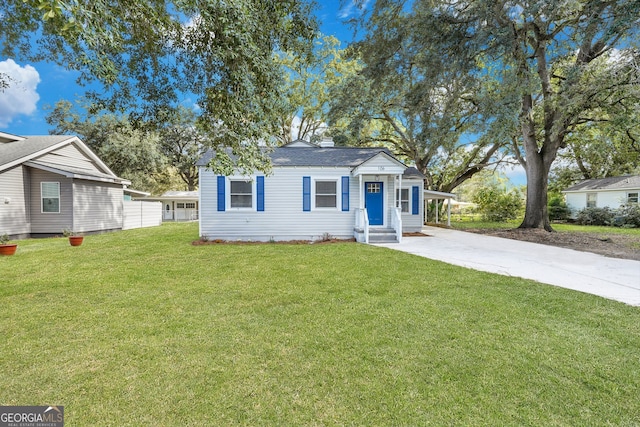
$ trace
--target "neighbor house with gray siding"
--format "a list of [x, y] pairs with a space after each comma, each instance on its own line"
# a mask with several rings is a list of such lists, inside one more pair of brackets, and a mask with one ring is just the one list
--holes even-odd
[[329, 139], [316, 144], [300, 140], [275, 149], [270, 155], [273, 171], [268, 175], [257, 173], [249, 176], [237, 175], [227, 176], [217, 175], [207, 167], [215, 153], [211, 150], [198, 162], [200, 177], [200, 237], [209, 239], [266, 241], [299, 240], [318, 240], [328, 237], [346, 239], [355, 237], [359, 242], [401, 241], [403, 232], [419, 232], [423, 225], [423, 176], [417, 169], [407, 167], [385, 148], [335, 147]]
[[[130, 182], [117, 176], [76, 136], [62, 135], [32, 136], [19, 136], [0, 132], [0, 234], [6, 233], [14, 238], [60, 235], [65, 228], [84, 233], [108, 231], [134, 227], [123, 226], [125, 213], [124, 194], [125, 188]], [[156, 222], [160, 223], [161, 207], [157, 204]], [[144, 221], [132, 222], [139, 225]]]

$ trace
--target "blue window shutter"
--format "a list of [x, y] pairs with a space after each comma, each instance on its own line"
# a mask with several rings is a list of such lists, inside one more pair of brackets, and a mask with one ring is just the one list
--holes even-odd
[[303, 211], [310, 211], [311, 209], [311, 178], [308, 176], [304, 176], [303, 179]]
[[258, 176], [256, 181], [256, 185], [257, 189], [256, 188], [257, 200], [257, 211], [264, 211], [264, 176]]
[[342, 179], [342, 211], [349, 211], [349, 176], [343, 176]]
[[414, 215], [418, 215], [420, 211], [419, 200], [420, 202], [419, 191], [420, 187], [418, 186], [413, 186], [412, 189], [412, 214]]
[[225, 177], [223, 176], [218, 176], [217, 179], [217, 210], [220, 211], [225, 211]]

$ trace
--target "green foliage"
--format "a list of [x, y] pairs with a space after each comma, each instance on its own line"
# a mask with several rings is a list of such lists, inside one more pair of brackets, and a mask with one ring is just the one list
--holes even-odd
[[495, 95], [493, 89], [485, 85], [486, 79], [472, 71], [477, 65], [477, 57], [453, 58], [444, 54], [432, 26], [445, 23], [435, 19], [424, 9], [426, 2], [415, 2], [415, 7], [410, 11], [402, 7], [402, 1], [378, 1], [364, 24], [364, 38], [350, 47], [351, 57], [360, 61], [364, 67], [358, 74], [350, 76], [332, 88], [332, 103], [330, 113], [330, 125], [345, 124], [337, 132], [337, 136], [351, 145], [386, 145], [397, 155], [414, 163], [426, 177], [426, 188], [449, 192], [484, 168], [501, 160], [503, 147], [509, 141], [496, 131], [504, 126], [495, 122], [494, 103], [487, 101]]
[[484, 221], [497, 222], [505, 222], [517, 218], [520, 214], [523, 207], [523, 201], [521, 193], [517, 189], [508, 190], [495, 187], [483, 187], [474, 194], [473, 198], [473, 202], [477, 204], [477, 210], [481, 214]]
[[553, 221], [563, 221], [569, 219], [571, 213], [571, 209], [567, 205], [562, 194], [554, 193], [556, 194], [551, 194], [548, 198], [548, 209], [549, 219]]
[[0, 234], [0, 245], [2, 245], [7, 244], [10, 240], [9, 235], [6, 233], [2, 234]]
[[74, 111], [72, 104], [68, 101], [59, 101], [46, 118], [47, 122], [56, 128], [51, 132], [58, 134], [73, 134], [79, 136], [117, 176], [130, 180], [133, 188], [145, 191], [157, 192], [167, 173], [167, 158], [160, 150], [160, 138], [157, 132], [136, 128], [132, 125], [126, 117], [109, 114], [82, 117], [78, 112]]
[[616, 226], [628, 228], [640, 228], [640, 205], [636, 204], [626, 204], [617, 209], [617, 214], [614, 219], [614, 225]]
[[576, 218], [576, 223], [584, 225], [589, 225], [612, 226], [628, 228], [640, 228], [640, 206], [636, 204], [626, 204], [617, 209], [612, 209], [608, 207], [599, 208], [597, 207], [583, 209], [578, 212]]
[[[327, 132], [328, 122], [327, 116], [331, 97], [331, 89], [344, 79], [355, 74], [361, 68], [358, 61], [347, 59], [344, 50], [339, 49], [340, 41], [332, 36], [319, 36], [312, 52], [303, 55], [293, 52], [280, 52], [277, 57], [284, 69], [283, 80], [280, 91], [285, 94], [286, 101], [279, 120], [280, 128], [276, 135], [279, 144], [285, 144], [294, 140], [303, 139], [309, 141]], [[341, 124], [335, 124], [333, 134], [340, 128]]]
[[160, 149], [167, 158], [168, 162], [175, 168], [180, 178], [186, 186], [188, 191], [194, 191], [197, 187], [198, 183], [199, 171], [196, 163], [206, 151], [207, 147], [210, 146], [210, 139], [202, 130], [197, 127], [196, 118], [196, 114], [191, 110], [184, 107], [181, 107], [176, 110], [176, 114], [171, 119], [160, 131]]
[[613, 222], [616, 212], [608, 207], [589, 207], [581, 210], [577, 212], [576, 219], [576, 223], [583, 225], [589, 225], [606, 226], [613, 225]]
[[[515, 155], [526, 168], [528, 177], [527, 208], [522, 227], [550, 227], [546, 215], [548, 174], [560, 148], [566, 145], [569, 135], [580, 130], [580, 125], [608, 120], [612, 123], [638, 105], [639, 70], [637, 66], [640, 29], [637, 24], [640, 8], [639, 0], [603, 2], [599, 0], [564, 2], [530, 2], [498, 0], [465, 0], [456, 2], [417, 0], [411, 4], [412, 13], [420, 17], [419, 22], [389, 28], [379, 40], [389, 41], [385, 54], [378, 63], [381, 67], [372, 71], [384, 73], [384, 68], [401, 71], [411, 79], [413, 68], [396, 67], [393, 61], [407, 52], [419, 63], [423, 50], [406, 48], [404, 44], [393, 42], [421, 28], [431, 42], [427, 58], [442, 58], [450, 76], [471, 74], [484, 81], [480, 93], [492, 94], [479, 103], [492, 115], [482, 115], [482, 123], [497, 124], [499, 140], [508, 141]], [[372, 22], [380, 28], [388, 28], [384, 22], [393, 22], [394, 14], [402, 15], [408, 6], [401, 0], [378, 0], [372, 10]], [[634, 120], [617, 121], [620, 129]], [[420, 91], [416, 90], [420, 100], [427, 99]], [[475, 131], [485, 135], [485, 130], [477, 126]], [[627, 140], [633, 140], [637, 134], [633, 132]], [[453, 88], [457, 79], [450, 78]]]
[[309, 50], [317, 28], [312, 12], [313, 4], [304, 0], [244, 0], [203, 2], [196, 0], [172, 1], [154, 0], [134, 2], [123, 0], [88, 2], [53, 0], [7, 0], [0, 3], [0, 48], [3, 55], [28, 60], [47, 60], [81, 72], [80, 83], [99, 82], [103, 88], [87, 94], [98, 108], [116, 112], [128, 111], [137, 121], [163, 123], [184, 98], [194, 97], [201, 110], [198, 123], [211, 138], [211, 148], [230, 147], [234, 155], [230, 165], [227, 158], [211, 166], [227, 173], [236, 166], [245, 171], [268, 167], [268, 159], [258, 148], [259, 142], [268, 140], [277, 130], [277, 119], [284, 98], [278, 91], [283, 74], [273, 52], [278, 51], [304, 52]]

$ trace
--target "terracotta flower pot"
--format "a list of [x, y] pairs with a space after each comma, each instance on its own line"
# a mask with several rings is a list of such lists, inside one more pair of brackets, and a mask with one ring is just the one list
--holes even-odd
[[17, 249], [17, 244], [2, 244], [4, 245], [0, 245], [0, 255], [14, 255]]
[[83, 236], [70, 236], [69, 239], [71, 246], [79, 246], [82, 244], [83, 240]]

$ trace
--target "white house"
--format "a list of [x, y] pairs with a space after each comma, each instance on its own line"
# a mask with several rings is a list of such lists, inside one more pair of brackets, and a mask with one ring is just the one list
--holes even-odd
[[589, 207], [608, 207], [612, 209], [616, 209], [625, 204], [638, 204], [640, 189], [640, 176], [634, 175], [625, 176], [585, 180], [563, 191], [567, 205], [571, 209], [574, 214], [583, 209]]
[[84, 233], [99, 232], [156, 225], [160, 225], [160, 205], [143, 204], [125, 201], [126, 186], [131, 182], [117, 176], [76, 136], [62, 135], [30, 136], [26, 137], [0, 132], [0, 234], [8, 233], [12, 239], [30, 237], [60, 235], [65, 228]]
[[163, 208], [163, 221], [193, 221], [198, 220], [198, 214], [199, 196], [198, 191], [168, 191], [159, 196], [146, 196], [141, 200], [152, 200], [162, 202]]
[[332, 141], [324, 141], [317, 145], [298, 140], [271, 152], [272, 172], [268, 177], [261, 173], [248, 176], [219, 176], [206, 167], [215, 154], [209, 151], [198, 163], [200, 176], [200, 237], [212, 239], [268, 241], [295, 240], [317, 240], [328, 236], [347, 239], [355, 237], [359, 242], [390, 241], [401, 241], [403, 232], [421, 231], [423, 223], [423, 176], [414, 168], [409, 168], [397, 159], [385, 148], [334, 147]]

